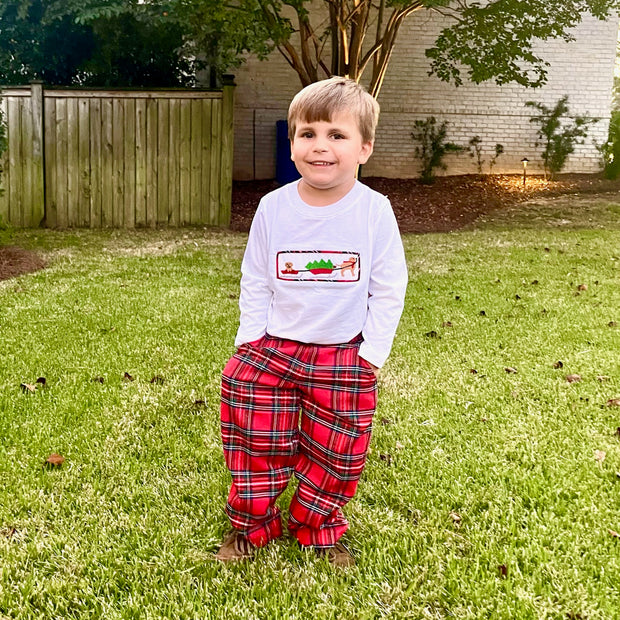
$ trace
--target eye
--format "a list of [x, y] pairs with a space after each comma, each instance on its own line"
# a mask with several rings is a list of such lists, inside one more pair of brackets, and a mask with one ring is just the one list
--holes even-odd
[[333, 133], [331, 136], [333, 139], [338, 140], [346, 139], [346, 138], [343, 134], [339, 133]]
[[308, 139], [313, 137], [313, 133], [310, 131], [304, 131], [302, 132], [301, 132], [299, 137]]

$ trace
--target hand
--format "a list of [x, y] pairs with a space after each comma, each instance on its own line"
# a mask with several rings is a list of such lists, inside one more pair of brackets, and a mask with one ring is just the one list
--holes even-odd
[[380, 370], [380, 368], [369, 362], [368, 363], [370, 366], [374, 375], [378, 378]]

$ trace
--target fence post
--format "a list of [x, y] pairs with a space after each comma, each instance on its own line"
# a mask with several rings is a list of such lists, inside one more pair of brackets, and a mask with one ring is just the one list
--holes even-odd
[[45, 218], [45, 182], [44, 159], [44, 118], [43, 81], [33, 81], [30, 83], [31, 89], [32, 137], [32, 159], [33, 172], [31, 196], [32, 196], [32, 203], [31, 210], [32, 216], [31, 225], [39, 226]]
[[234, 92], [235, 84], [233, 75], [223, 75], [223, 84], [222, 118], [221, 137], [220, 197], [218, 219], [218, 224], [225, 227], [229, 227], [231, 216], [232, 188], [233, 153], [234, 131]]

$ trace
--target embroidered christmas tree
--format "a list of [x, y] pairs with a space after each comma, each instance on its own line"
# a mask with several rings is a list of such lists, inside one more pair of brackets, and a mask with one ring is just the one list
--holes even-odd
[[326, 262], [323, 258], [322, 260], [317, 260], [307, 263], [306, 268], [309, 271], [314, 274], [321, 274], [330, 273], [334, 270], [334, 266], [331, 260], [329, 258]]

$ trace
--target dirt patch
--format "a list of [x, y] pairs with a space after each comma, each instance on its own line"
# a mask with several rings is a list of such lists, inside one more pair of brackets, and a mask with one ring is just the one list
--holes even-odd
[[25, 273], [33, 272], [44, 268], [46, 264], [44, 260], [35, 253], [31, 251], [21, 248], [12, 246], [0, 246], [0, 281], [9, 279]]
[[[545, 196], [592, 194], [620, 192], [620, 180], [603, 179], [601, 175], [571, 174], [561, 175], [556, 181], [548, 181], [540, 177], [527, 176], [525, 186], [521, 175], [499, 175], [487, 176], [471, 175], [440, 177], [431, 185], [426, 185], [415, 179], [391, 179], [380, 177], [363, 177], [362, 181], [374, 189], [389, 197], [402, 233], [447, 232], [461, 228], [474, 222], [481, 216], [506, 207]], [[259, 201], [264, 194], [278, 187], [276, 181], [250, 181], [234, 183], [231, 227], [235, 230], [247, 231]]]

